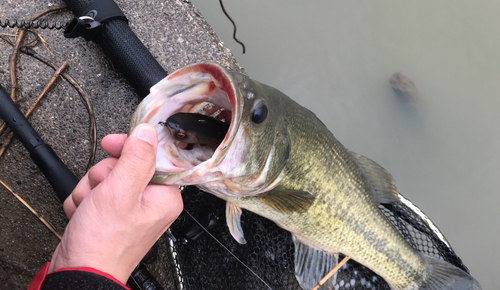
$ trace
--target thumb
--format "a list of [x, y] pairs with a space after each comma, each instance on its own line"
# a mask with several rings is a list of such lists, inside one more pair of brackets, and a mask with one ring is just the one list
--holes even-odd
[[152, 125], [143, 123], [137, 126], [126, 140], [118, 162], [104, 182], [106, 183], [107, 188], [113, 188], [114, 193], [126, 196], [134, 197], [141, 193], [150, 181], [155, 171], [156, 158], [157, 136], [156, 130]]

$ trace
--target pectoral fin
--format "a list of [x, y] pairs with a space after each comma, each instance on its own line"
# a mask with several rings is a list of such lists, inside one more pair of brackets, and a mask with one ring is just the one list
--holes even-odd
[[229, 230], [231, 234], [236, 241], [241, 244], [246, 244], [246, 240], [245, 240], [243, 231], [241, 225], [241, 219], [242, 209], [239, 207], [227, 201], [226, 206], [226, 219]]
[[386, 204], [396, 202], [400, 202], [399, 195], [395, 182], [392, 177], [390, 173], [381, 166], [374, 161], [366, 157], [353, 152], [351, 152], [357, 161], [360, 166], [362, 171], [367, 178], [371, 186], [374, 198], [376, 202], [382, 204]]
[[[296, 236], [292, 234], [293, 241], [295, 246], [295, 256], [294, 260], [295, 264], [295, 275], [300, 285], [303, 289], [311, 289], [338, 264], [338, 254], [334, 254], [325, 252], [306, 245], [299, 240]], [[336, 280], [337, 274], [335, 273], [332, 277], [327, 280], [320, 289], [332, 289]]]
[[259, 200], [266, 205], [278, 211], [283, 213], [290, 214], [294, 212], [305, 212], [312, 204], [315, 198], [314, 196], [309, 193], [304, 191], [288, 189], [280, 187], [277, 187], [272, 190], [263, 194], [264, 195], [259, 196]]

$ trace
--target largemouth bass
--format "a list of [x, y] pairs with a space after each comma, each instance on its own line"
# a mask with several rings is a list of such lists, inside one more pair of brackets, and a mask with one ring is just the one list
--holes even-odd
[[[295, 245], [295, 273], [301, 287], [311, 289], [337, 263], [336, 254], [341, 253], [350, 257], [378, 274], [394, 289], [482, 289], [473, 277], [445, 261], [422, 254], [411, 246], [378, 208], [379, 203], [399, 203], [401, 199], [391, 175], [374, 161], [346, 149], [313, 113], [295, 102], [278, 90], [215, 64], [202, 63], [183, 68], [173, 73], [151, 88], [151, 93], [141, 102], [131, 121], [131, 130], [140, 123], [147, 122], [156, 127], [159, 139], [156, 169], [152, 182], [173, 185], [194, 185], [227, 201], [226, 218], [230, 232], [239, 243], [246, 243], [240, 224], [242, 208], [272, 220], [279, 226], [291, 232]], [[210, 146], [194, 145], [189, 151], [182, 148], [160, 122], [177, 113], [196, 113], [208, 105], [224, 111], [230, 122], [228, 131], [221, 143]], [[332, 287], [332, 278], [324, 288]]]

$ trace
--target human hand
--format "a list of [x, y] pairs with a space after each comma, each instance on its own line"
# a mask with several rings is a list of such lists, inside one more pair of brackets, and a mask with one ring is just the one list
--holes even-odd
[[111, 157], [103, 160], [90, 169], [64, 203], [65, 212], [70, 220], [60, 243], [54, 252], [48, 273], [63, 268], [71, 268], [90, 267], [109, 274], [124, 283], [142, 258], [179, 215], [183, 207], [181, 196], [178, 187], [148, 184], [155, 171], [157, 139], [156, 132], [152, 125], [142, 124], [135, 128], [128, 138], [124, 135], [108, 135], [102, 141], [102, 147]]

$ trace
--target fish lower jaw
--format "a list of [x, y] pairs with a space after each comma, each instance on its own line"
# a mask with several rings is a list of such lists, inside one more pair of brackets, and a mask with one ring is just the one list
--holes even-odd
[[215, 178], [202, 183], [197, 183], [196, 186], [205, 191], [213, 194], [225, 200], [236, 198], [248, 197], [257, 195], [263, 192], [246, 186], [247, 185], [236, 182], [231, 178], [228, 178], [221, 175], [221, 178], [217, 179]]
[[188, 170], [172, 173], [166, 173], [156, 172], [151, 181], [153, 183], [169, 185], [185, 186], [192, 185], [198, 185], [203, 184], [207, 182], [217, 182], [223, 178], [222, 172], [212, 172], [208, 174], [201, 176], [194, 170]]
[[229, 179], [222, 179], [218, 180], [207, 181], [202, 183], [197, 184], [197, 187], [207, 192], [211, 193], [224, 199], [227, 197], [244, 197], [244, 195], [241, 186], [233, 182]]

